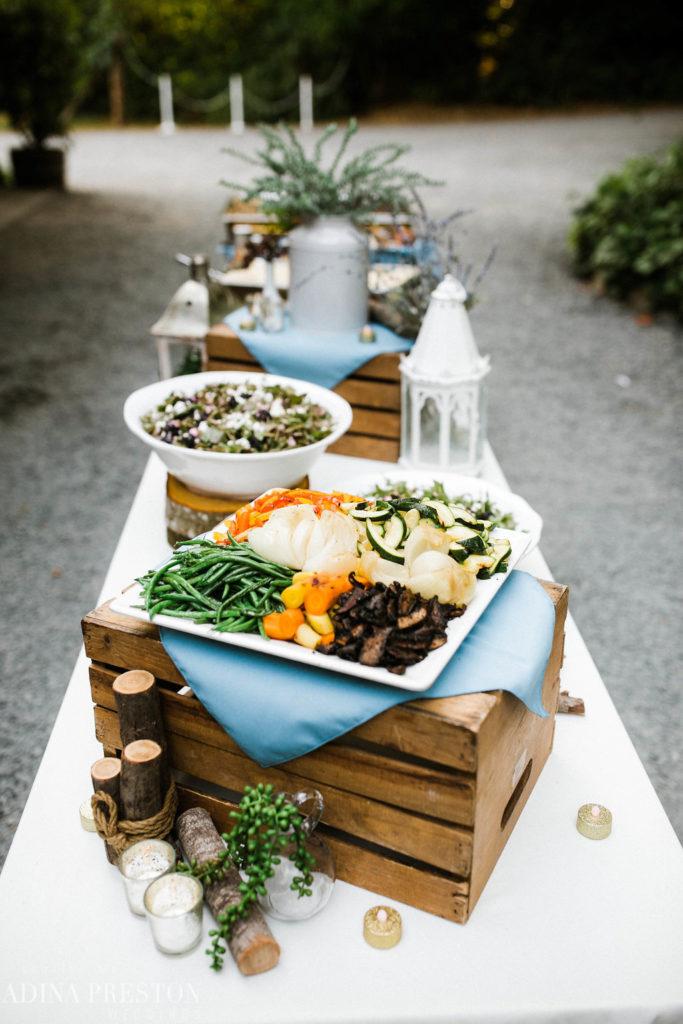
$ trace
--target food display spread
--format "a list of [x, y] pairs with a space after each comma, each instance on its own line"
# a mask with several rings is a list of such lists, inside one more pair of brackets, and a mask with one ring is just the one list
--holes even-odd
[[506, 572], [512, 548], [508, 536], [464, 506], [428, 497], [404, 496], [370, 499], [338, 492], [326, 493], [304, 489], [275, 489], [243, 507], [210, 534], [177, 546], [169, 562], [139, 578], [144, 610], [152, 620], [159, 615], [206, 625], [219, 634], [255, 633], [264, 639], [284, 641], [365, 666], [381, 666], [397, 676], [446, 643], [448, 621], [463, 614], [475, 595], [478, 582]]

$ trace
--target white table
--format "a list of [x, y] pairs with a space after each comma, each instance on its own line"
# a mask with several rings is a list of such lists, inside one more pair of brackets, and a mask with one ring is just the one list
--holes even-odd
[[[242, 977], [228, 955], [222, 974], [211, 972], [204, 944], [184, 958], [165, 957], [154, 949], [146, 922], [129, 914], [118, 872], [106, 862], [99, 838], [81, 829], [77, 808], [90, 791], [89, 766], [102, 753], [94, 737], [86, 658], [80, 656], [0, 880], [0, 1021], [13, 1022], [224, 1024], [352, 1022], [532, 1024], [539, 1022], [598, 1024], [672, 1024], [683, 1021], [683, 852], [573, 622], [568, 621], [563, 686], [586, 700], [586, 717], [560, 716], [556, 726], [555, 748], [469, 922], [464, 927], [399, 904], [405, 930], [400, 945], [389, 951], [372, 950], [361, 937], [363, 913], [379, 900], [372, 894], [339, 881], [326, 911], [302, 924], [272, 922], [283, 952], [276, 970], [250, 978]], [[166, 554], [164, 518], [164, 471], [152, 455], [101, 593], [103, 600]], [[576, 809], [589, 800], [607, 804], [615, 816], [612, 836], [600, 842], [584, 839], [575, 829]], [[312, 475], [313, 487], [343, 486], [345, 476], [388, 466], [327, 455]], [[521, 565], [535, 575], [550, 576], [538, 550]], [[491, 455], [485, 475], [495, 483], [505, 483]]]

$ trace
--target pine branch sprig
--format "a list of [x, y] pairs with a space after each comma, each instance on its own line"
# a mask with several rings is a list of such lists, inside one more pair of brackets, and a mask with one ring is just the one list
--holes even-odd
[[259, 198], [263, 213], [275, 215], [283, 228], [288, 229], [294, 222], [324, 215], [343, 215], [358, 219], [366, 217], [378, 209], [387, 209], [393, 213], [406, 212], [412, 207], [412, 191], [420, 186], [441, 184], [395, 164], [409, 150], [409, 146], [387, 143], [371, 147], [341, 165], [350, 141], [357, 131], [357, 123], [353, 118], [346, 127], [336, 152], [328, 166], [323, 166], [323, 156], [326, 145], [338, 131], [338, 125], [331, 124], [325, 127], [309, 158], [290, 125], [281, 125], [277, 128], [263, 124], [260, 129], [265, 146], [252, 157], [227, 147], [225, 151], [244, 160], [252, 166], [260, 167], [263, 172], [248, 185], [224, 180], [222, 184], [237, 191], [246, 202]]

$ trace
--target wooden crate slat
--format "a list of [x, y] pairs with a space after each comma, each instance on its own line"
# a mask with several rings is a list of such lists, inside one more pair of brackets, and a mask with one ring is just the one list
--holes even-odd
[[[286, 790], [292, 775], [320, 787], [326, 785], [336, 787], [359, 796], [371, 797], [394, 806], [456, 824], [468, 826], [472, 824], [475, 793], [474, 780], [467, 775], [442, 771], [437, 767], [393, 759], [384, 755], [356, 748], [351, 752], [338, 744], [328, 744], [305, 756], [287, 761], [285, 766], [263, 768], [232, 749], [210, 746], [206, 742], [171, 733], [168, 739], [174, 765], [184, 771], [227, 788], [242, 789], [245, 783], [265, 781]], [[117, 715], [98, 706], [95, 710], [96, 733], [99, 743], [120, 747]]]
[[[426, 859], [434, 865], [459, 875], [470, 874], [472, 833], [455, 825], [405, 814], [402, 809], [328, 786], [321, 782], [310, 762], [316, 760], [314, 752], [299, 760], [300, 771], [293, 784], [295, 789], [310, 784], [322, 790], [325, 803], [325, 821], [339, 829], [356, 833], [363, 838], [411, 856]], [[250, 776], [261, 782], [262, 769], [249, 760], [222, 727], [210, 717], [196, 697], [181, 695], [160, 686], [163, 715], [167, 734], [182, 736], [243, 758], [237, 787], [241, 789]], [[116, 707], [112, 688], [117, 672], [94, 663], [90, 668], [91, 692], [96, 706], [96, 734], [100, 742], [113, 749], [120, 749], [120, 737], [115, 713]], [[354, 749], [347, 749], [348, 758], [354, 759]], [[290, 762], [282, 768], [289, 773]], [[423, 852], [427, 848], [431, 851], [427, 858]], [[99, 712], [112, 712], [111, 718]], [[415, 714], [417, 721], [426, 716]], [[287, 788], [292, 789], [291, 776]]]
[[363, 379], [365, 378], [395, 382], [400, 382], [400, 374], [399, 365], [400, 357], [399, 353], [386, 353], [374, 357], [357, 369], [351, 376]]
[[[429, 862], [457, 874], [469, 874], [472, 854], [472, 833], [467, 829], [430, 818], [417, 818], [402, 809], [328, 786], [316, 779], [304, 779], [300, 773], [295, 785], [299, 788], [307, 781], [321, 789], [325, 802], [325, 821], [337, 828], [356, 834], [361, 838], [424, 860], [424, 848], [430, 849]], [[243, 778], [250, 771], [256, 772], [259, 781], [261, 769], [248, 759], [239, 747], [212, 718], [204, 722], [202, 712], [206, 713], [197, 697], [182, 695], [160, 688], [163, 715], [167, 733], [181, 735], [243, 758], [246, 764], [242, 766]], [[96, 664], [89, 669], [92, 697], [96, 704], [95, 729], [98, 739], [113, 749], [120, 749], [121, 738], [113, 719], [100, 715], [98, 711], [116, 713], [116, 702], [112, 685], [118, 674]], [[301, 759], [307, 776], [310, 758]]]
[[[463, 924], [468, 918], [468, 884], [458, 879], [452, 879], [423, 867], [419, 868], [396, 861], [375, 851], [365, 849], [346, 839], [330, 834], [321, 826], [320, 833], [331, 849], [334, 858], [336, 874], [339, 879], [391, 899], [423, 909], [432, 914]], [[201, 805], [210, 813], [219, 831], [229, 831], [234, 823], [228, 813], [236, 808], [236, 804], [213, 798], [189, 787], [178, 786], [180, 809]]]
[[388, 439], [369, 437], [365, 435], [356, 435], [347, 433], [327, 449], [328, 453], [373, 459], [381, 461], [396, 461], [400, 452], [400, 445], [398, 440], [394, 441]]
[[528, 712], [524, 705], [511, 694], [503, 692], [497, 706], [481, 725], [478, 737], [478, 754], [475, 845], [471, 878], [470, 913], [475, 905], [530, 795], [552, 749], [556, 711], [559, 694], [559, 676], [563, 653], [564, 626], [568, 603], [568, 588], [552, 584], [544, 584], [554, 601], [556, 614], [553, 646], [544, 677], [542, 698], [550, 717], [541, 719]]
[[210, 359], [203, 364], [203, 370], [208, 371], [235, 371], [257, 373], [263, 372], [261, 366], [254, 360], [247, 362], [246, 360], [242, 361], [231, 361], [227, 364], [225, 361]]
[[352, 884], [371, 891], [385, 898], [397, 900], [437, 916], [460, 923], [467, 921], [471, 908], [469, 896], [458, 888], [461, 883], [425, 868], [402, 864], [358, 847], [351, 843], [343, 843], [325, 834], [325, 838], [333, 853], [338, 877]]
[[[207, 360], [224, 363], [235, 361], [261, 366], [228, 325], [218, 324], [211, 328], [205, 338]], [[399, 353], [385, 353], [372, 358], [372, 351], [369, 345], [368, 361], [356, 370], [351, 376], [396, 382], [400, 380], [399, 361]]]
[[182, 686], [186, 685], [186, 681], [166, 652], [160, 639], [158, 627], [114, 612], [106, 604], [83, 617], [82, 630], [86, 654], [91, 660], [111, 665], [122, 670], [144, 667], [158, 678], [174, 682]]
[[[245, 784], [271, 781], [280, 788], [289, 791], [312, 787], [321, 790], [325, 805], [324, 822], [330, 826], [409, 857], [425, 861], [436, 867], [464, 877], [471, 871], [472, 831], [439, 820], [416, 815], [382, 802], [343, 791], [314, 779], [290, 773], [287, 766], [278, 773], [278, 782], [273, 776], [265, 777], [266, 771], [247, 758], [235, 747], [235, 760], [220, 782], [225, 788], [241, 791]], [[94, 711], [97, 738], [111, 749], [120, 750], [120, 735], [115, 711], [99, 706]], [[180, 771], [187, 772], [212, 785], [220, 784], [215, 772], [207, 779], [205, 770], [198, 774], [196, 757], [187, 755], [188, 747], [172, 739], [170, 748], [174, 765]], [[182, 735], [178, 730], [183, 727], [164, 704], [163, 709], [167, 733], [174, 737]], [[203, 743], [200, 749], [200, 764], [213, 764], [212, 758], [203, 759]]]
[[369, 435], [380, 438], [388, 438], [395, 441], [400, 436], [400, 413], [381, 409], [371, 409], [356, 405], [353, 409], [353, 420], [348, 432], [349, 435]]
[[[358, 738], [423, 758], [430, 756], [436, 763], [472, 772], [476, 763], [475, 740], [480, 721], [486, 716], [497, 698], [495, 694], [471, 694], [456, 698], [420, 699], [397, 705], [348, 733], [347, 738]], [[86, 654], [92, 660], [122, 671], [143, 666], [160, 680], [185, 685], [185, 681], [164, 649], [156, 626], [114, 612], [105, 604], [87, 615], [82, 622]], [[206, 719], [213, 721], [205, 710]]]
[[[348, 733], [347, 739], [362, 740], [424, 758], [431, 751], [433, 760], [439, 764], [471, 772], [476, 769], [476, 738], [478, 730], [500, 698], [500, 692], [467, 694], [454, 698], [418, 698], [391, 708]], [[107, 602], [84, 617], [83, 632], [86, 654], [92, 661], [103, 663], [121, 671], [144, 666], [160, 680], [184, 686], [186, 682], [166, 652], [160, 640], [157, 626], [113, 612]], [[562, 637], [567, 606], [568, 588], [552, 582], [540, 581], [556, 605], [555, 639], [544, 681], [544, 701], [549, 711], [554, 711], [545, 693], [557, 680], [562, 660]], [[214, 722], [203, 708], [201, 712], [209, 721]]]
[[358, 406], [400, 412], [400, 387], [398, 383], [384, 382], [380, 386], [377, 382], [367, 379], [348, 377], [333, 389], [338, 394], [349, 402], [354, 408]]
[[[359, 407], [387, 410], [400, 415], [400, 386], [397, 382], [389, 381], [377, 381], [370, 378], [354, 376], [347, 378], [333, 389], [338, 394], [349, 402], [354, 408]], [[248, 372], [253, 371], [264, 372], [256, 361], [240, 360], [221, 362], [210, 359], [205, 365], [205, 370], [236, 370]]]
[[205, 344], [206, 354], [209, 359], [224, 360], [237, 360], [245, 362], [252, 362], [258, 365], [257, 361], [240, 340], [236, 333], [226, 324], [221, 323], [211, 326], [205, 337]]

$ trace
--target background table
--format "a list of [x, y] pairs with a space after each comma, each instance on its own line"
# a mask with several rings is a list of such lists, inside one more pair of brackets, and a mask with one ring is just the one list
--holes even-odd
[[[381, 901], [372, 893], [338, 882], [326, 911], [304, 923], [273, 922], [272, 929], [283, 950], [279, 965], [267, 974], [244, 979], [228, 956], [222, 974], [210, 971], [203, 944], [184, 958], [165, 957], [154, 950], [146, 922], [129, 914], [118, 872], [107, 863], [99, 838], [80, 829], [78, 807], [90, 790], [89, 765], [102, 753], [94, 737], [86, 658], [79, 658], [0, 881], [0, 1018], [3, 1022], [207, 1024], [211, 1022], [301, 1024], [384, 1021], [400, 1024], [435, 1022], [632, 1024], [679, 1024], [683, 1021], [683, 852], [574, 624], [568, 621], [562, 685], [586, 701], [586, 717], [558, 716], [554, 750], [468, 924], [463, 927], [399, 904], [405, 930], [401, 944], [389, 951], [373, 950], [361, 938], [364, 910]], [[167, 553], [164, 522], [164, 470], [152, 455], [102, 589], [103, 601]], [[311, 476], [312, 487], [344, 486], [344, 478], [376, 469], [379, 477], [390, 465], [326, 455]], [[575, 829], [577, 807], [588, 801], [606, 804], [614, 813], [613, 835], [601, 842], [586, 840]], [[537, 576], [551, 575], [538, 549], [520, 565]], [[505, 482], [489, 451], [485, 476], [496, 484]]]

